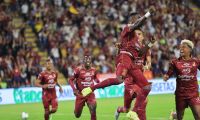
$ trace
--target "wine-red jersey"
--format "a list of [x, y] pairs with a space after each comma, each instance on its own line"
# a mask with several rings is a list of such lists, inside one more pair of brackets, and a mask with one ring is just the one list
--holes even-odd
[[197, 73], [197, 69], [200, 69], [200, 60], [196, 59], [197, 58], [192, 58], [189, 60], [185, 60], [180, 57], [180, 58], [172, 60], [170, 64], [170, 65], [169, 69], [167, 73], [170, 77], [173, 73], [175, 73], [177, 78], [176, 81], [177, 81], [176, 90], [175, 94], [178, 96], [182, 96], [188, 98], [193, 97], [197, 97], [198, 95], [198, 90]]
[[42, 85], [47, 84], [49, 85], [49, 87], [44, 89], [43, 87], [43, 96], [45, 96], [49, 98], [56, 98], [56, 91], [55, 86], [57, 82], [57, 76], [58, 76], [57, 72], [53, 71], [45, 71], [41, 72], [38, 76], [38, 80], [40, 80]]

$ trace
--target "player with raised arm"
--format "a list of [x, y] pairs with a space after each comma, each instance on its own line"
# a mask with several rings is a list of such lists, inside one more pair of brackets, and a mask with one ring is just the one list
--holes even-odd
[[183, 118], [184, 112], [186, 107], [187, 109], [188, 105], [191, 109], [195, 120], [200, 120], [200, 101], [198, 89], [197, 72], [198, 68], [200, 71], [200, 60], [196, 58], [192, 57], [192, 53], [194, 46], [193, 42], [189, 40], [183, 40], [181, 41], [180, 50], [180, 57], [171, 61], [170, 66], [168, 71], [163, 77], [164, 81], [167, 81], [172, 74], [174, 73], [176, 76], [176, 85], [175, 98], [176, 106], [177, 118], [178, 120], [182, 120]]
[[[141, 120], [145, 120], [146, 118], [146, 112], [147, 98], [145, 101], [141, 100], [142, 96], [140, 93], [141, 88], [137, 85], [136, 84], [131, 76], [130, 76], [126, 78], [124, 82], [124, 106], [119, 106], [116, 111], [115, 114], [115, 120], [118, 120], [120, 112], [121, 113], [126, 113], [130, 110], [132, 101], [136, 98], [136, 103], [135, 101], [134, 108], [132, 110], [136, 112]], [[137, 57], [136, 61], [135, 59], [135, 64], [142, 70], [140, 71], [149, 70], [151, 67], [151, 54], [149, 49], [145, 55], [144, 53], [141, 57]], [[138, 42], [139, 40], [139, 44], [144, 46], [144, 37], [139, 37]], [[136, 34], [140, 34], [137, 36], [143, 36], [143, 35], [142, 31], [136, 30]]]
[[[53, 113], [55, 113], [56, 112], [58, 107], [58, 103], [57, 99], [55, 85], [59, 86], [59, 90], [61, 94], [63, 91], [62, 87], [61, 86], [58, 82], [57, 80], [58, 74], [54, 69], [53, 71], [53, 64], [51, 60], [52, 59], [47, 59], [46, 64], [46, 70], [42, 71], [38, 76], [37, 80], [35, 82], [35, 86], [43, 88], [42, 89], [42, 98], [43, 104], [45, 111], [44, 116], [45, 120], [49, 120], [50, 118], [49, 116]], [[51, 105], [51, 110], [50, 108]]]
[[[151, 84], [147, 81], [142, 72], [135, 62], [136, 62], [137, 58], [143, 56], [143, 54], [147, 54], [146, 53], [150, 47], [152, 47], [155, 41], [155, 39], [151, 39], [148, 43], [144, 45], [140, 45], [138, 39], [141, 39], [138, 37], [142, 37], [140, 28], [148, 17], [154, 12], [154, 9], [150, 9], [144, 16], [136, 20], [135, 15], [131, 17], [130, 21], [129, 19], [129, 24], [127, 24], [121, 33], [121, 44], [119, 52], [119, 54], [116, 59], [116, 78], [110, 78], [101, 82], [101, 83], [95, 85], [84, 89], [82, 90], [82, 94], [85, 96], [89, 94], [96, 89], [101, 88], [107, 87], [112, 85], [116, 85], [122, 83], [126, 78], [131, 76], [132, 78], [129, 80], [133, 80], [137, 86], [138, 85], [140, 89], [141, 87], [141, 102], [143, 103], [145, 100], [151, 89]], [[130, 111], [127, 115], [128, 118], [139, 119], [134, 111]]]
[[76, 97], [74, 113], [76, 118], [79, 118], [81, 116], [83, 108], [85, 105], [86, 102], [90, 112], [91, 116], [91, 120], [96, 120], [96, 101], [95, 94], [92, 92], [90, 95], [86, 96], [82, 96], [81, 91], [83, 89], [90, 86], [94, 85], [94, 80], [97, 83], [99, 83], [99, 81], [96, 76], [97, 71], [96, 70], [96, 69], [91, 66], [91, 56], [86, 55], [84, 59], [84, 65], [78, 66], [80, 67], [75, 68], [74, 73], [74, 75], [70, 78], [69, 83], [73, 90], [74, 94]]

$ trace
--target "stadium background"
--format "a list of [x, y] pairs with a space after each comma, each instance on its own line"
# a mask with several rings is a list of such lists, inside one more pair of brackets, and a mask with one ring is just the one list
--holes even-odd
[[[149, 19], [143, 29], [149, 35], [156, 35], [159, 42], [152, 50], [152, 67], [151, 71], [147, 71], [145, 74], [149, 79], [153, 79], [157, 82], [155, 79], [161, 78], [162, 74], [166, 72], [170, 59], [179, 56], [178, 49], [178, 45], [183, 38], [187, 38], [193, 41], [195, 45], [194, 55], [200, 58], [200, 22], [200, 14], [198, 6], [200, 1], [194, 0], [194, 4], [191, 0], [159, 0], [155, 1], [147, 0], [87, 0], [1, 0], [0, 3], [0, 86], [3, 90], [0, 90], [0, 104], [4, 104], [2, 101], [8, 101], [15, 98], [14, 104], [19, 104], [21, 105], [0, 105], [0, 116], [6, 120], [15, 118], [19, 119], [21, 112], [27, 109], [19, 109], [26, 105], [31, 107], [26, 111], [28, 112], [34, 109], [34, 105], [39, 105], [38, 111], [42, 111], [43, 107], [39, 104], [21, 104], [22, 103], [37, 102], [41, 101], [40, 97], [34, 101], [32, 96], [37, 89], [34, 87], [33, 83], [39, 73], [43, 68], [46, 59], [49, 55], [53, 60], [55, 67], [59, 72], [59, 81], [62, 85], [66, 85], [69, 77], [73, 71], [73, 67], [80, 64], [85, 53], [90, 52], [93, 58], [93, 64], [99, 71], [101, 75], [111, 75], [114, 71], [114, 60], [116, 53], [114, 43], [118, 41], [121, 29], [127, 21], [128, 13], [138, 11], [142, 14], [151, 6], [155, 6], [157, 10], [156, 15]], [[63, 110], [60, 114], [69, 114], [73, 114], [73, 101], [61, 102]], [[171, 108], [174, 108], [174, 99], [172, 94], [166, 98], [173, 103], [165, 105], [170, 108], [164, 112], [158, 113], [165, 118], [159, 118], [164, 120], [169, 113]], [[165, 92], [167, 91], [166, 85], [170, 87], [174, 85], [161, 82], [155, 87]], [[161, 105], [161, 97], [165, 98], [163, 95], [154, 95], [149, 98], [158, 100], [159, 105], [154, 106], [154, 112], [159, 110], [155, 107]], [[116, 103], [110, 108], [115, 108], [123, 103], [122, 98], [112, 98]], [[19, 99], [13, 94], [18, 92], [20, 97], [25, 99], [20, 102], [15, 102]], [[6, 116], [7, 110], [17, 114]], [[112, 93], [117, 88], [108, 88]], [[111, 109], [108, 113], [111, 112], [112, 116], [115, 109]], [[192, 114], [188, 112], [190, 120], [192, 120]], [[106, 98], [97, 100], [100, 101], [108, 101]], [[72, 91], [65, 93], [72, 96]], [[123, 92], [119, 92], [118, 97], [122, 96]], [[107, 90], [99, 90], [99, 93], [105, 92]], [[75, 118], [71, 115], [68, 119], [73, 119]], [[110, 95], [109, 93], [104, 93], [104, 95]], [[98, 116], [103, 110], [97, 113]], [[26, 92], [29, 88], [31, 92]], [[173, 93], [173, 89], [168, 93]], [[107, 97], [117, 97], [112, 95]], [[150, 106], [147, 111], [151, 111]], [[8, 94], [4, 91], [10, 91]], [[102, 102], [97, 105], [101, 106]], [[107, 118], [105, 114], [104, 119]], [[59, 110], [57, 114], [59, 115]], [[32, 115], [37, 116], [37, 114]], [[31, 112], [30, 117], [31, 120]]]

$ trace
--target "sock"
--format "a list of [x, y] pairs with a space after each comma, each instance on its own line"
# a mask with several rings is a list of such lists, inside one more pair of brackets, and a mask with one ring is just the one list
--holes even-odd
[[96, 120], [96, 111], [92, 111], [94, 112], [91, 112], [91, 120]]
[[118, 107], [117, 110], [118, 113], [127, 113], [128, 111], [129, 110], [124, 107]]
[[45, 111], [45, 112], [44, 116], [45, 120], [49, 120], [49, 111]]
[[146, 109], [147, 101], [147, 97], [150, 91], [151, 90], [142, 89], [141, 94], [137, 95], [135, 104], [133, 110], [134, 111], [137, 113], [140, 119], [141, 120], [146, 120]]

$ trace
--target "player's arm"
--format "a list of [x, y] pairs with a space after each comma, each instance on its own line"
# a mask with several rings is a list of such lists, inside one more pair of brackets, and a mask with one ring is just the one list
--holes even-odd
[[56, 84], [59, 88], [59, 92], [62, 93], [63, 93], [63, 91], [62, 87], [59, 83], [57, 79], [58, 77], [58, 73], [56, 73]]
[[200, 59], [197, 60], [198, 64], [198, 68], [200, 71]]
[[175, 69], [174, 68], [175, 65], [173, 60], [172, 62], [171, 60], [168, 71], [167, 73], [163, 75], [163, 80], [166, 81], [169, 79], [169, 78], [173, 73]]
[[96, 83], [100, 83], [100, 81], [97, 76], [98, 72], [96, 70], [95, 72], [95, 76], [94, 80]]
[[140, 58], [144, 53], [146, 53], [152, 46], [153, 48], [153, 46], [156, 42], [157, 40], [155, 36], [152, 36], [147, 44], [145, 44], [145, 47], [141, 49], [139, 49], [139, 54], [138, 54]]
[[70, 85], [72, 89], [75, 96], [81, 95], [80, 94], [78, 88], [77, 90], [75, 83], [76, 85], [76, 80], [78, 77], [78, 70], [76, 70], [78, 69], [74, 70], [73, 76], [70, 77], [69, 82]]
[[42, 79], [43, 79], [42, 74], [39, 74], [38, 78], [36, 79], [34, 83], [36, 87], [37, 87], [46, 88], [44, 89], [48, 88], [48, 84], [43, 84], [41, 83]]
[[150, 8], [148, 12], [143, 16], [136, 20], [136, 22], [132, 24], [128, 24], [129, 29], [133, 31], [134, 30], [140, 28], [148, 17], [149, 17], [155, 12], [155, 8], [151, 7], [153, 8]]
[[[149, 70], [151, 67], [151, 55], [150, 54], [148, 55], [146, 57], [146, 62], [144, 67], [142, 68], [145, 70]], [[148, 52], [150, 53], [150, 51]]]

